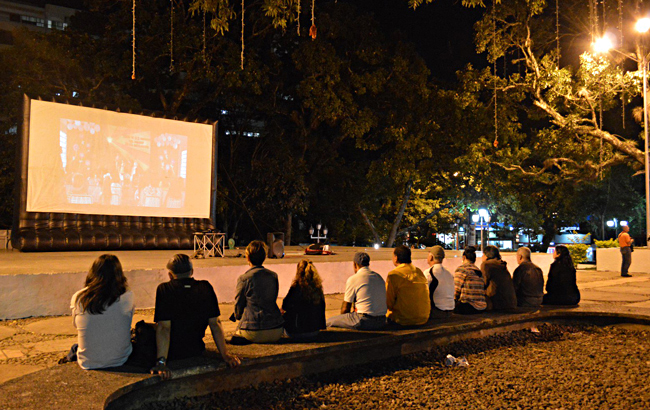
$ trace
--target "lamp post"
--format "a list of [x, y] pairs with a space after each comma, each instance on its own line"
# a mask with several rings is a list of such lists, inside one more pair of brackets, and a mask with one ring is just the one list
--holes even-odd
[[[629, 54], [613, 48], [611, 42], [606, 36], [594, 42], [594, 48], [596, 52], [603, 53], [613, 50], [636, 62], [642, 67], [643, 83], [643, 103], [644, 133], [644, 157], [645, 179], [645, 192], [646, 196], [645, 200], [646, 210], [646, 238], [650, 241], [650, 168], [648, 118], [647, 93], [647, 82], [648, 60], [646, 53], [645, 47], [639, 46], [637, 53], [637, 58]], [[638, 33], [645, 34], [650, 30], [650, 18], [641, 18], [635, 23], [635, 28]]]
[[320, 232], [322, 227], [321, 223], [317, 223], [317, 232], [316, 236], [313, 235], [315, 230], [314, 230], [313, 226], [310, 226], [309, 231], [309, 232], [311, 239], [317, 239], [317, 243], [319, 243], [321, 239], [326, 240], [328, 231], [327, 227], [323, 227], [323, 236], [320, 236]]
[[[480, 237], [481, 245], [481, 252], [485, 251], [484, 250], [484, 229], [489, 228], [489, 223], [491, 218], [489, 213], [486, 208], [479, 209], [477, 214], [472, 215], [472, 220], [475, 224], [478, 223], [481, 231], [481, 239]], [[488, 238], [489, 236], [489, 230], [488, 232]]]

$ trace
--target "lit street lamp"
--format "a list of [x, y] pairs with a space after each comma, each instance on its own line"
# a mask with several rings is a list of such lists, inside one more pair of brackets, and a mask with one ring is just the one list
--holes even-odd
[[[489, 213], [486, 208], [479, 209], [477, 214], [472, 215], [472, 221], [480, 227], [481, 233], [481, 251], [484, 252], [484, 229], [489, 229], [489, 223], [491, 218]], [[489, 237], [489, 231], [488, 234]]]
[[[650, 170], [648, 118], [647, 97], [647, 82], [648, 58], [644, 47], [640, 46], [636, 57], [629, 54], [613, 48], [611, 40], [606, 35], [604, 37], [596, 40], [593, 45], [594, 50], [599, 53], [604, 53], [613, 50], [626, 57], [636, 61], [638, 65], [642, 67], [643, 79], [643, 92], [644, 142], [645, 183], [646, 203], [646, 238], [650, 238]], [[647, 33], [650, 29], [650, 18], [641, 18], [636, 22], [635, 27], [636, 31], [642, 34]]]
[[323, 240], [327, 239], [328, 228], [326, 227], [323, 228], [323, 236], [320, 236], [320, 233], [322, 226], [321, 223], [317, 224], [317, 232], [316, 236], [313, 235], [315, 230], [314, 230], [313, 226], [310, 226], [309, 231], [309, 233], [311, 237], [311, 239], [317, 239], [317, 243], [319, 243], [321, 238]]

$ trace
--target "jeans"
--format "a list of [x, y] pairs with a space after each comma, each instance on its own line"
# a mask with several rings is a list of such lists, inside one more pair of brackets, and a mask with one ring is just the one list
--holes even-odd
[[382, 328], [386, 325], [386, 316], [373, 316], [352, 312], [332, 317], [327, 320], [327, 327], [336, 327], [359, 330], [378, 330]]
[[631, 249], [628, 245], [627, 247], [621, 247], [620, 250], [622, 256], [621, 275], [625, 275], [629, 273], [628, 272], [632, 260], [631, 255]]

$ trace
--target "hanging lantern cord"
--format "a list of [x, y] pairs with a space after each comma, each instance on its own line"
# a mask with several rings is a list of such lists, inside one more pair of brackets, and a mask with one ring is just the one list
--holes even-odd
[[136, 80], [136, 0], [133, 0], [132, 9], [132, 77], [131, 75], [132, 80]]
[[242, 0], [241, 5], [242, 9], [241, 18], [241, 70], [244, 70], [244, 53], [245, 49], [244, 36], [244, 31], [245, 25], [244, 21], [245, 9], [245, 2], [246, 1]]
[[174, 37], [174, 7], [173, 0], [170, 0], [171, 7], [170, 18], [170, 72], [174, 72], [174, 43], [173, 45]]

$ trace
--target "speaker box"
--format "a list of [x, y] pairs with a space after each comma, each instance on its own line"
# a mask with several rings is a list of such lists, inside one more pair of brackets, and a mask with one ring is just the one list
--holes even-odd
[[285, 256], [284, 249], [284, 233], [280, 232], [275, 232], [271, 233], [267, 233], [268, 258], [282, 258]]

